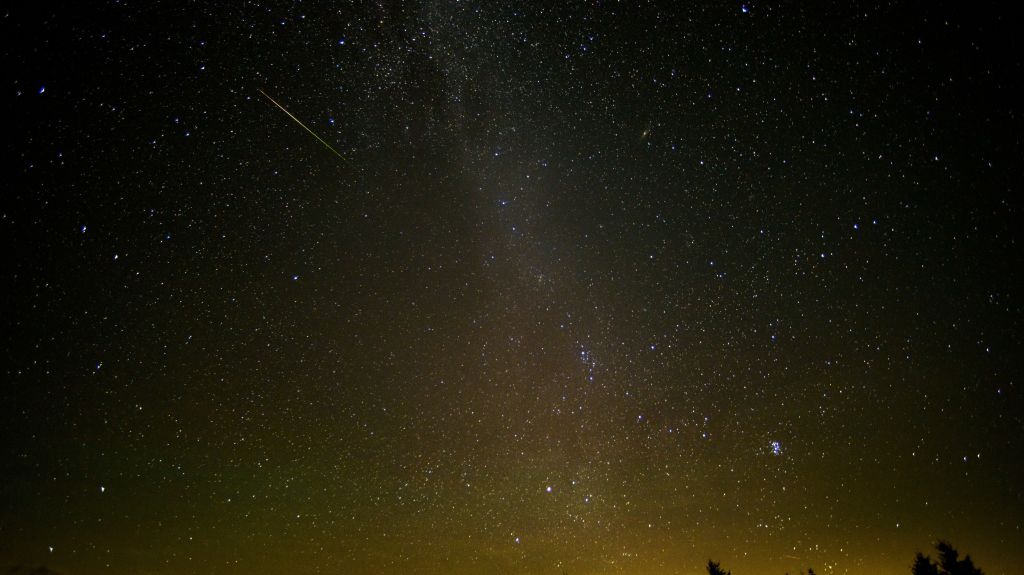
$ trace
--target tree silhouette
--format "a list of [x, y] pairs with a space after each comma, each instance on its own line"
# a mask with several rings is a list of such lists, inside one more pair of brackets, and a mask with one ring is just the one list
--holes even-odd
[[[917, 552], [911, 570], [913, 575], [984, 575], [980, 568], [975, 566], [969, 554], [961, 559], [958, 551], [949, 542], [941, 540], [936, 543], [935, 548], [937, 552], [938, 562], [932, 561], [931, 557]], [[719, 563], [709, 559], [706, 567], [708, 575], [731, 575], [730, 571], [723, 569]], [[807, 575], [816, 575], [813, 568], [808, 568]]]
[[984, 575], [982, 571], [974, 565], [972, 560], [968, 554], [961, 561], [958, 551], [949, 543], [945, 541], [939, 541], [935, 546], [939, 559], [938, 563], [933, 562], [930, 556], [926, 556], [919, 552], [916, 555], [912, 570], [912, 575]]
[[709, 559], [707, 566], [708, 575], [731, 575], [730, 571], [723, 570], [720, 566], [720, 564], [713, 561]]
[[912, 567], [912, 575], [939, 575], [938, 566], [932, 562], [928, 556], [924, 556], [922, 553], [918, 552], [915, 557], [915, 561]]

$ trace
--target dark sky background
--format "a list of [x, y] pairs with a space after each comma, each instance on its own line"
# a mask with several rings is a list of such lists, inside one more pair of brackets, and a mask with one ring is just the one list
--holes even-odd
[[[907, 574], [915, 552], [947, 537], [991, 575], [1021, 573], [1024, 558], [1024, 403], [1021, 396], [1022, 319], [1020, 49], [1018, 22], [992, 4], [782, 3], [474, 3], [38, 2], [3, 8], [5, 176], [0, 221], [4, 249], [3, 378], [0, 397], [0, 568], [43, 565], [64, 574], [697, 574], [710, 556], [740, 575], [778, 574], [814, 567], [819, 574]], [[259, 92], [263, 90], [336, 150], [337, 156]]]

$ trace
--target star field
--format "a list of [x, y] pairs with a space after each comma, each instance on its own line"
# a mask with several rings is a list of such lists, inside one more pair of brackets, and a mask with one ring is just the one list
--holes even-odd
[[0, 223], [6, 249], [3, 384], [0, 388], [0, 567], [44, 565], [61, 574], [142, 573], [695, 574], [713, 557], [738, 574], [902, 574], [937, 538], [951, 539], [991, 575], [1017, 573], [1024, 562], [1024, 412], [1019, 383], [1022, 324], [1020, 46], [1009, 14], [984, 5], [684, 3], [145, 3], [114, 1], [82, 6], [43, 2], [8, 8], [3, 17], [8, 171]]

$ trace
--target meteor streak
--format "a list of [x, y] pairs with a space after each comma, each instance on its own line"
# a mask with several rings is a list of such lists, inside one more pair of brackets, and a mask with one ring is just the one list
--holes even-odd
[[295, 116], [261, 89], [257, 88], [260, 93], [278, 108], [286, 114], [299, 125], [313, 136], [339, 158], [344, 159], [344, 157], [322, 138], [314, 132]]

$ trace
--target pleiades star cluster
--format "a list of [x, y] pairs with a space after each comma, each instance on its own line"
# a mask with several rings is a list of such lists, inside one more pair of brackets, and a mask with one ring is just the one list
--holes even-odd
[[1022, 307], [1021, 190], [1023, 170], [1020, 24], [1004, 4], [874, 2], [172, 2], [127, 0], [65, 3], [44, 0], [3, 7], [5, 173], [0, 220], [4, 255], [0, 419], [0, 570], [70, 575], [145, 574], [697, 575], [712, 558], [739, 575], [909, 574], [915, 554], [946, 538], [991, 575], [1020, 573], [1024, 561], [1024, 403], [1021, 396]]

